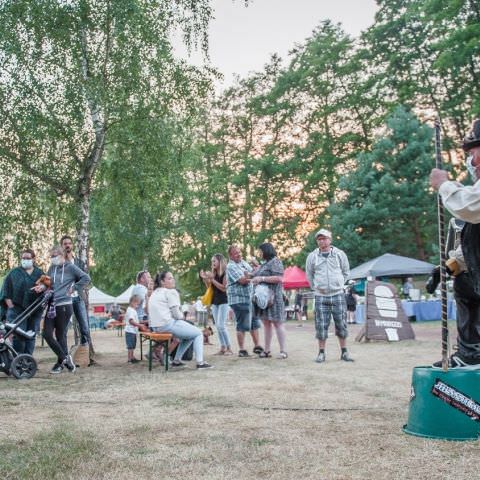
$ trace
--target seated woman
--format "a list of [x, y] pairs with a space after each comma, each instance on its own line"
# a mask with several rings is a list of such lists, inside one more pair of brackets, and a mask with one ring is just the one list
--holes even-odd
[[175, 280], [171, 272], [161, 272], [156, 275], [154, 282], [154, 290], [148, 302], [149, 316], [149, 323], [152, 331], [160, 333], [170, 333], [180, 341], [175, 357], [171, 365], [174, 367], [183, 366], [181, 360], [185, 352], [193, 341], [194, 354], [197, 364], [197, 369], [213, 368], [203, 360], [203, 335], [201, 330], [185, 321], [181, 308], [180, 296], [175, 287]]

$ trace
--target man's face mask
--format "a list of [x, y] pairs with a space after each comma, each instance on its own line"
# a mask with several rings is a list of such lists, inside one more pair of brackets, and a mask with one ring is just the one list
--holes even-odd
[[473, 161], [474, 156], [473, 154], [469, 154], [466, 159], [466, 166], [469, 173], [473, 181], [476, 182], [478, 179], [476, 168], [472, 163]]
[[60, 256], [52, 256], [51, 258], [51, 262], [53, 266], [58, 266], [62, 264], [62, 260]]

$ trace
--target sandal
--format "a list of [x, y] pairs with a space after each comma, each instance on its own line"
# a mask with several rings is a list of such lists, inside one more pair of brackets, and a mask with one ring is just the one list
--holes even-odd
[[261, 351], [263, 352], [259, 353], [259, 358], [271, 358], [271, 353], [266, 351]]
[[287, 359], [288, 357], [288, 356], [287, 352], [281, 351], [277, 356], [276, 358], [279, 359]]
[[253, 352], [256, 354], [260, 354], [265, 351], [264, 350], [263, 347], [259, 346], [255, 346], [257, 347], [254, 347]]

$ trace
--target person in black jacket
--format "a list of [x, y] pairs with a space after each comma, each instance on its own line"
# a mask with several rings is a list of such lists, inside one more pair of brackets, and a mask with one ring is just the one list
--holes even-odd
[[[0, 295], [0, 301], [2, 308], [2, 316], [8, 322], [12, 322], [28, 308], [40, 295], [32, 290], [36, 282], [44, 273], [40, 268], [35, 265], [35, 252], [30, 249], [24, 249], [21, 254], [20, 266], [16, 267], [9, 272], [5, 278]], [[13, 342], [13, 347], [19, 354], [26, 353], [32, 355], [35, 347], [35, 337], [28, 340], [20, 336], [14, 335]], [[26, 331], [30, 330], [39, 333], [42, 310], [40, 307], [21, 322], [20, 327]]]

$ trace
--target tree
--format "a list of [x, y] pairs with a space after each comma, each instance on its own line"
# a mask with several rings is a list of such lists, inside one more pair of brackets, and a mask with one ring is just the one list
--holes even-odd
[[2, 69], [0, 80], [0, 113], [4, 121], [0, 133], [0, 161], [2, 166], [13, 167], [28, 179], [30, 185], [40, 185], [74, 208], [79, 257], [88, 262], [90, 201], [95, 185], [95, 176], [108, 145], [128, 141], [125, 131], [148, 118], [153, 119], [163, 114], [166, 107], [182, 110], [193, 97], [204, 95], [207, 83], [198, 71], [173, 59], [169, 35], [176, 29], [182, 29], [186, 43], [190, 46], [200, 42], [205, 51], [207, 46], [207, 26], [212, 14], [208, 0], [179, 0], [175, 2], [132, 0], [99, 2], [91, 0], [64, 1], [36, 0], [3, 1], [0, 6], [0, 58]]
[[407, 108], [397, 107], [386, 122], [388, 132], [375, 142], [371, 152], [362, 153], [357, 158], [357, 166], [355, 170], [344, 176], [340, 182], [337, 200], [328, 210], [331, 217], [331, 226], [338, 245], [348, 253], [350, 261], [354, 265], [388, 252], [414, 257], [425, 260], [433, 255], [436, 236], [436, 204], [435, 197], [429, 189], [428, 176], [433, 165], [432, 138], [432, 129], [418, 120]]
[[[178, 217], [179, 200], [184, 190], [184, 176], [190, 163], [187, 156], [192, 155], [190, 131], [187, 122], [167, 116], [162, 119], [151, 120], [147, 118], [142, 123], [137, 122], [137, 133], [126, 143], [118, 143], [109, 148], [105, 160], [99, 169], [97, 180], [99, 186], [92, 197], [92, 217], [91, 222], [92, 242], [95, 247], [92, 277], [98, 286], [119, 293], [134, 280], [134, 273], [142, 269], [158, 270], [167, 267], [172, 254], [171, 250], [181, 247], [175, 242], [169, 242]], [[130, 128], [124, 135], [132, 134]]]
[[451, 160], [453, 156], [451, 151], [465, 134], [471, 113], [478, 112], [479, 94], [478, 79], [480, 75], [478, 68], [480, 57], [480, 35], [478, 2], [467, 0], [450, 0], [446, 1], [430, 0], [381, 0], [375, 19], [375, 24], [363, 34], [365, 49], [369, 51], [370, 63], [376, 65], [375, 83], [391, 104], [403, 104], [415, 109], [419, 114], [431, 117], [432, 111], [441, 116], [445, 148]]

